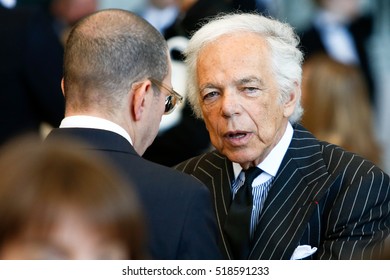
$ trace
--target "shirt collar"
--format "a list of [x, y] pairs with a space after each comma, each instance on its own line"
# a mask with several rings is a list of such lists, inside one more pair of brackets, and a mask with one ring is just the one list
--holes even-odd
[[[271, 177], [275, 177], [277, 172], [286, 153], [292, 139], [293, 134], [293, 130], [292, 125], [288, 122], [285, 132], [278, 144], [274, 147], [266, 158], [257, 166], [264, 171], [259, 177], [255, 179], [254, 184], [262, 183], [267, 180]], [[242, 167], [237, 163], [233, 162], [233, 166], [234, 174], [236, 181], [242, 170]]]
[[65, 117], [62, 121], [59, 127], [62, 128], [87, 128], [100, 129], [110, 131], [118, 134], [125, 138], [132, 146], [132, 141], [130, 135], [122, 127], [115, 123], [105, 119], [97, 117], [80, 115]]

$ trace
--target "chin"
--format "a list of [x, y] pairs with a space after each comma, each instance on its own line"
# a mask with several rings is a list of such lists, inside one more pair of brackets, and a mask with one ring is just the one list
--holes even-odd
[[238, 163], [241, 165], [245, 165], [255, 161], [257, 159], [253, 157], [253, 153], [251, 153], [248, 151], [236, 151], [230, 152], [232, 151], [228, 151], [226, 152], [222, 152], [232, 161]]

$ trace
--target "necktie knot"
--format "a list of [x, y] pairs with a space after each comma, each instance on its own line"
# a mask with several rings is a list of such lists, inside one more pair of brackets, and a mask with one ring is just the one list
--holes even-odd
[[244, 170], [245, 176], [245, 184], [247, 184], [251, 186], [254, 179], [262, 173], [262, 170], [260, 168], [256, 167], [251, 167], [246, 170]]

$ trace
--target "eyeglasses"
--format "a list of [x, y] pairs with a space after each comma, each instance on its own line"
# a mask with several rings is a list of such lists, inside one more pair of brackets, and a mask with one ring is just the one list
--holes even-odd
[[179, 103], [183, 102], [183, 96], [182, 96], [178, 93], [161, 82], [155, 79], [151, 78], [150, 77], [150, 81], [157, 86], [158, 86], [164, 89], [169, 92], [169, 94], [165, 99], [165, 108], [164, 113], [165, 115], [169, 114], [174, 111], [174, 110]]

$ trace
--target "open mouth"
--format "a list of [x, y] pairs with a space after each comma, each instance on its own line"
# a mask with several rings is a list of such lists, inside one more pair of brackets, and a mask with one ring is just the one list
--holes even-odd
[[228, 133], [227, 136], [228, 138], [233, 139], [239, 139], [243, 138], [248, 134], [243, 132], [242, 132], [239, 132], [235, 133]]
[[251, 133], [244, 131], [230, 131], [225, 134], [225, 137], [230, 140], [238, 140], [243, 139], [249, 135]]

